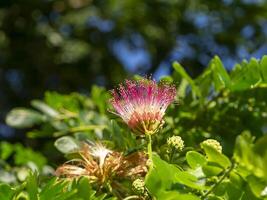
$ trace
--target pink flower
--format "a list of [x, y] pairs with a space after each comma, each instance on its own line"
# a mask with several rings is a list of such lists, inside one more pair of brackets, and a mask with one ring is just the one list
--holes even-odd
[[176, 89], [174, 85], [163, 83], [158, 85], [154, 80], [144, 78], [140, 80], [136, 81], [126, 80], [124, 85], [120, 83], [118, 90], [111, 90], [112, 96], [113, 96], [110, 101], [113, 106], [115, 110], [117, 115], [121, 117], [135, 133], [140, 134], [152, 134], [158, 131], [158, 130], [163, 124], [163, 117], [168, 106], [174, 101], [176, 94]]

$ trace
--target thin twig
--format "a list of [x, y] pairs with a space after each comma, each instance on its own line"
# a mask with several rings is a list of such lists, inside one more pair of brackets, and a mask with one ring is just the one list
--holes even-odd
[[213, 187], [202, 196], [202, 199], [205, 200], [206, 197], [213, 191], [214, 191], [215, 188], [227, 177], [234, 168], [235, 167], [235, 163], [234, 162], [231, 166], [224, 174], [219, 180], [218, 182], [213, 185]]

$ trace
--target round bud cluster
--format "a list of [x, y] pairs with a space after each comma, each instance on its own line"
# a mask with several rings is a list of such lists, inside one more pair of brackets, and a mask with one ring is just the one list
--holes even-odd
[[202, 144], [209, 146], [213, 148], [219, 152], [220, 153], [222, 153], [222, 147], [220, 143], [216, 140], [212, 139], [208, 139], [204, 141], [203, 140]]
[[184, 142], [180, 136], [171, 136], [173, 137], [169, 137], [167, 140], [167, 145], [170, 147], [175, 149], [179, 151], [182, 151], [184, 147]]
[[141, 179], [136, 179], [132, 184], [133, 191], [137, 194], [140, 195], [145, 193], [145, 184], [143, 180]]

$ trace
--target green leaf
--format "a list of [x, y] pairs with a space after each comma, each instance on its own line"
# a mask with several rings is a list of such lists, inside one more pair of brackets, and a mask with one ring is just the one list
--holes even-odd
[[176, 184], [181, 184], [185, 186], [197, 189], [201, 189], [202, 187], [203, 186], [197, 184], [197, 178], [187, 172], [182, 171], [173, 165], [166, 162], [160, 159], [158, 155], [153, 155], [153, 165], [150, 169], [146, 177], [145, 182], [146, 186], [151, 194], [156, 197], [159, 198], [163, 197], [167, 190], [168, 191], [170, 192], [175, 185]]
[[100, 113], [104, 114], [105, 113], [107, 109], [106, 104], [108, 100], [109, 96], [109, 95], [105, 90], [103, 87], [101, 87], [94, 85], [91, 90], [91, 97], [93, 101], [97, 107]]
[[92, 189], [92, 187], [88, 178], [87, 177], [83, 177], [77, 180], [74, 179], [71, 184], [71, 190], [78, 190], [76, 191], [78, 192], [75, 194], [84, 200], [96, 199], [93, 197], [95, 197], [96, 191]]
[[70, 191], [75, 190], [77, 191], [75, 195], [75, 197], [76, 197], [83, 200], [105, 200], [103, 199], [110, 200], [114, 200], [118, 198], [112, 197], [106, 198], [107, 194], [102, 192], [100, 193], [102, 194], [97, 194], [97, 193], [92, 187], [88, 178], [86, 177], [81, 177], [81, 178], [77, 180], [77, 179], [72, 181], [71, 185], [69, 188]]
[[89, 200], [93, 198], [95, 196], [96, 192], [96, 191], [93, 190], [89, 182], [88, 178], [82, 177], [84, 178], [79, 179], [75, 185], [76, 186], [72, 188], [77, 188], [77, 195], [85, 200]]
[[253, 151], [258, 154], [262, 156], [266, 155], [267, 153], [267, 149], [262, 147], [266, 147], [267, 145], [267, 135], [265, 135], [263, 136], [257, 140], [253, 148]]
[[251, 190], [256, 197], [261, 197], [261, 194], [264, 189], [267, 185], [267, 182], [264, 181], [252, 175], [250, 175], [246, 178], [251, 189]]
[[219, 57], [217, 56], [216, 56], [211, 60], [210, 65], [210, 66], [212, 70], [213, 80], [216, 92], [217, 91], [218, 91], [222, 89], [222, 88], [226, 88], [230, 87], [231, 83], [231, 82], [230, 78], [221, 61]]
[[231, 166], [231, 162], [228, 158], [228, 157], [219, 152], [215, 149], [208, 145], [202, 144], [202, 146], [207, 156], [208, 163], [209, 162], [210, 162], [214, 164], [216, 164], [224, 169], [225, 169]]
[[168, 190], [170, 190], [172, 186], [175, 182], [174, 174], [181, 171], [178, 168], [173, 165], [169, 164], [162, 160], [157, 156], [153, 154], [153, 166], [149, 171], [146, 177], [145, 182], [146, 186], [151, 194], [155, 195], [156, 196], [163, 191]]
[[207, 199], [208, 200], [224, 200], [226, 199], [218, 196], [209, 195]]
[[157, 200], [200, 200], [200, 198], [192, 194], [182, 194], [176, 191], [167, 191], [165, 192], [164, 192], [157, 197]]
[[78, 142], [73, 138], [69, 136], [64, 136], [56, 140], [54, 144], [57, 149], [61, 152], [65, 154], [72, 153], [76, 151], [80, 148]]
[[44, 121], [44, 116], [39, 113], [33, 110], [22, 108], [15, 108], [9, 112], [6, 118], [6, 123], [10, 126], [17, 128], [28, 128], [33, 126], [39, 124]]
[[241, 66], [240, 64], [239, 67], [235, 69], [234, 70], [231, 74], [232, 85], [231, 88], [232, 91], [240, 91], [249, 89], [257, 87], [262, 81], [262, 78], [258, 61], [256, 59], [252, 58], [249, 63], [243, 62]]
[[187, 93], [187, 88], [189, 84], [187, 80], [183, 79], [182, 79], [179, 85], [177, 90], [177, 94], [180, 99], [184, 99], [186, 97]]
[[38, 198], [38, 190], [37, 177], [37, 173], [30, 173], [27, 178], [26, 183], [27, 181], [26, 188], [29, 196], [29, 200], [37, 200]]
[[[206, 97], [210, 95], [210, 91], [212, 86], [213, 80], [212, 73], [213, 75], [212, 70], [211, 68], [207, 68], [205, 71], [194, 80], [195, 83], [198, 87], [203, 97]], [[179, 93], [179, 90], [178, 91]]]
[[202, 166], [207, 162], [205, 157], [201, 154], [195, 151], [189, 151], [188, 153], [187, 151], [186, 158], [187, 162], [189, 166], [193, 169], [195, 169], [199, 167], [200, 166]]
[[6, 184], [0, 184], [0, 199], [3, 200], [11, 200], [13, 196], [15, 193], [15, 191], [11, 188], [12, 187]]
[[164, 76], [160, 78], [160, 82], [165, 82], [169, 83], [169, 84], [174, 82], [173, 78], [170, 76]]
[[214, 194], [217, 196], [219, 196], [226, 200], [241, 200], [244, 195], [244, 190], [239, 188], [228, 180], [224, 180], [223, 182], [218, 185], [215, 189]]
[[53, 108], [57, 110], [63, 110], [65, 109], [72, 112], [76, 112], [80, 111], [81, 107], [81, 104], [82, 106], [85, 99], [85, 97], [79, 94], [75, 93], [74, 93], [67, 95], [63, 95], [56, 92], [46, 92], [45, 95], [45, 103], [46, 103]]
[[41, 101], [37, 100], [33, 100], [32, 102], [31, 100], [31, 105], [45, 114], [50, 117], [53, 117], [54, 118], [58, 116], [60, 114], [57, 111], [45, 103]]
[[[265, 140], [265, 136], [261, 139], [259, 139], [256, 146], [253, 144], [255, 136], [253, 138], [249, 132], [243, 132], [242, 135], [238, 136], [236, 140], [236, 142], [234, 154], [234, 158], [239, 165], [240, 166], [241, 166], [251, 173], [260, 178], [265, 178], [263, 179], [267, 180], [266, 166], [267, 158], [267, 154], [263, 155], [265, 151], [261, 149], [264, 149]], [[241, 175], [247, 176], [247, 172]]]
[[202, 166], [203, 173], [208, 177], [216, 176], [222, 172], [223, 170], [222, 168], [217, 166], [213, 166], [209, 164], [205, 164], [207, 165]]
[[67, 181], [57, 181], [57, 179], [56, 178], [52, 178], [44, 187], [40, 193], [39, 196], [40, 196], [40, 200], [46, 200], [50, 199], [57, 200], [71, 200], [75, 198], [71, 198], [77, 193], [77, 190], [76, 189], [70, 190], [69, 189], [71, 182]]
[[242, 162], [240, 163], [248, 164], [250, 163], [250, 159], [252, 156], [252, 148], [254, 147], [253, 143], [255, 138], [248, 132], [243, 132], [241, 136], [240, 134], [236, 139], [236, 142], [234, 150], [234, 157], [237, 162]]
[[105, 132], [104, 137], [106, 139], [112, 140], [119, 150], [123, 151], [124, 150], [130, 150], [130, 151], [138, 147], [137, 142], [135, 135], [131, 134], [130, 131], [128, 131], [119, 126], [117, 122], [115, 120], [111, 120], [107, 129], [107, 132]]
[[30, 163], [28, 162], [31, 162], [35, 164], [39, 169], [40, 171], [42, 168], [47, 162], [46, 158], [40, 153], [37, 152], [32, 150], [33, 149], [23, 147], [21, 144], [16, 144], [14, 148], [16, 152], [14, 159], [17, 166], [18, 165], [25, 165]]
[[239, 171], [237, 170], [233, 170], [230, 174], [229, 180], [233, 183], [236, 187], [241, 188], [243, 187], [245, 182], [244, 183], [244, 179], [238, 174]]
[[263, 79], [266, 84], [267, 82], [267, 56], [266, 55], [264, 56], [263, 57], [260, 62], [260, 68]]
[[0, 158], [4, 160], [5, 160], [12, 154], [13, 150], [13, 145], [3, 141], [3, 142], [0, 143]]
[[195, 189], [200, 189], [198, 190], [204, 189], [203, 185], [197, 184], [198, 179], [192, 174], [189, 173], [185, 171], [181, 171], [174, 174], [175, 182]]
[[173, 67], [177, 73], [189, 83], [192, 89], [193, 96], [201, 97], [201, 94], [199, 89], [192, 78], [190, 77], [184, 69], [178, 62], [174, 62], [173, 65]]

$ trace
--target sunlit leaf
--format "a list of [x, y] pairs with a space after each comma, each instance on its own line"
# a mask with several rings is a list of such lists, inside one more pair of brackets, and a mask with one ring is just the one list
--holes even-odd
[[55, 147], [61, 152], [65, 154], [70, 153], [72, 153], [78, 150], [79, 148], [79, 146], [77, 142], [74, 138], [67, 136], [65, 136], [60, 138], [55, 141]]
[[203, 166], [207, 162], [204, 156], [201, 154], [197, 152], [193, 151], [188, 151], [190, 152], [187, 152], [186, 156], [187, 162], [191, 168], [195, 169], [200, 166]]
[[44, 118], [41, 114], [33, 110], [22, 108], [15, 108], [9, 112], [6, 118], [6, 123], [10, 126], [17, 128], [28, 128], [41, 123], [42, 121], [43, 123]]
[[221, 167], [225, 169], [231, 166], [231, 162], [228, 158], [228, 157], [219, 152], [215, 149], [211, 147], [208, 145], [202, 144], [203, 149], [204, 147], [205, 154], [206, 152], [208, 162], [210, 162], [217, 165], [217, 166]]
[[3, 200], [8, 200], [12, 199], [13, 195], [15, 194], [15, 191], [11, 188], [12, 187], [6, 184], [0, 184], [0, 199]]
[[198, 97], [202, 96], [201, 95], [200, 91], [198, 87], [194, 82], [194, 81], [187, 73], [184, 69], [178, 62], [174, 62], [173, 65], [173, 67], [177, 73], [181, 75], [181, 77], [188, 81], [188, 82], [190, 85], [192, 89], [193, 95]]
[[43, 102], [38, 100], [33, 100], [31, 103], [33, 107], [34, 107], [50, 117], [56, 117], [60, 114], [58, 112]]

